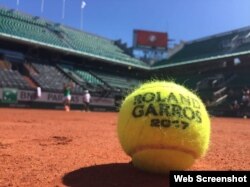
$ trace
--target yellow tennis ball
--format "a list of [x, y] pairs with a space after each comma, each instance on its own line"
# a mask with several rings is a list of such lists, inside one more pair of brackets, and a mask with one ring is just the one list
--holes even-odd
[[184, 87], [173, 82], [161, 81], [156, 81], [144, 84], [127, 96], [123, 102], [119, 112], [118, 121], [118, 134], [119, 140], [124, 151], [130, 156], [135, 167], [148, 171], [160, 173], [166, 173], [172, 170], [182, 170], [190, 168], [193, 164], [195, 160], [205, 155], [209, 145], [210, 137], [210, 119], [204, 104], [198, 96]]

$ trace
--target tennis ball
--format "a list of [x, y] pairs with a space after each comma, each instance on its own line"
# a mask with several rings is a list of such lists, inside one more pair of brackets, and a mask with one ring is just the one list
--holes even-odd
[[121, 106], [118, 117], [118, 138], [125, 153], [131, 157], [133, 165], [138, 168], [144, 170], [159, 173], [167, 173], [171, 170], [184, 170], [190, 168], [197, 159], [205, 155], [209, 145], [210, 135], [210, 118], [202, 101], [197, 95], [184, 87], [173, 82], [161, 81], [156, 81], [143, 84], [126, 97]]

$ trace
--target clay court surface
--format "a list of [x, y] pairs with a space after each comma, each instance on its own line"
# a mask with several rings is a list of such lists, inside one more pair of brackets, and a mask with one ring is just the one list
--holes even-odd
[[[46, 187], [61, 186], [82, 186], [86, 187], [139, 186], [147, 187], [152, 186], [164, 187], [168, 186], [168, 176], [146, 173], [135, 169], [130, 162], [130, 158], [124, 154], [119, 144], [116, 132], [117, 117], [117, 113], [87, 112], [73, 111], [68, 113], [63, 111], [53, 110], [6, 109], [1, 108], [0, 113], [0, 186]], [[205, 157], [197, 161], [190, 170], [250, 170], [250, 119], [212, 118], [212, 132], [210, 149]]]

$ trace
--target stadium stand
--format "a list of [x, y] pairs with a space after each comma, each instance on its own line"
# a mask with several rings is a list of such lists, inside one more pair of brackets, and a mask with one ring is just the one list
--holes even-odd
[[74, 66], [62, 64], [58, 64], [59, 69], [60, 68], [66, 73], [79, 84], [86, 88], [86, 89], [91, 90], [97, 90], [101, 91], [104, 89], [108, 90], [109, 89], [104, 83], [104, 82], [93, 75], [87, 71], [82, 69], [83, 68], [75, 68]]
[[129, 77], [112, 74], [114, 75], [109, 74], [111, 73], [107, 73], [99, 71], [92, 71], [90, 72], [104, 81], [104, 82], [112, 87], [123, 90], [128, 90], [135, 87], [139, 84], [139, 80]]
[[[4, 94], [4, 88], [15, 88], [20, 95], [20, 90], [24, 90], [22, 102], [29, 101], [33, 101], [30, 96], [31, 92], [35, 93], [36, 88], [40, 86], [45, 95], [55, 94], [56, 98], [52, 102], [61, 104], [60, 98], [62, 94], [63, 84], [72, 80], [76, 85], [73, 90], [73, 94], [80, 96], [86, 88], [90, 90], [97, 104], [106, 107], [113, 106], [114, 102], [118, 109], [124, 95], [143, 81], [151, 79], [172, 79], [178, 83], [182, 84], [198, 93], [207, 105], [213, 115], [220, 113], [224, 115], [228, 112], [231, 115], [245, 115], [245, 110], [249, 108], [249, 103], [244, 102], [247, 96], [245, 94], [250, 86], [249, 76], [250, 32], [250, 27], [243, 28], [183, 43], [175, 50], [171, 50], [171, 56], [150, 66], [132, 56], [131, 50], [120, 40], [113, 41], [102, 37], [75, 29], [56, 23], [51, 22], [36, 16], [31, 16], [17, 11], [0, 8], [0, 40], [2, 45], [0, 47], [0, 105]], [[243, 109], [238, 112], [232, 111], [233, 106], [238, 104]], [[43, 96], [42, 101], [46, 103], [52, 101], [47, 98]], [[81, 101], [80, 97], [74, 102]]]
[[[49, 91], [62, 92], [63, 88], [63, 84], [71, 81], [68, 77], [64, 75], [55, 67], [51, 65], [47, 64], [39, 63], [35, 63], [33, 62], [29, 65], [32, 66], [34, 70], [35, 69], [37, 73], [33, 72], [30, 72], [30, 74], [33, 79], [42, 89], [42, 90]], [[83, 88], [80, 86], [76, 84], [76, 85], [72, 91], [74, 93], [81, 93], [83, 92]]]
[[169, 58], [161, 61], [154, 64], [155, 67], [162, 66], [167, 66], [175, 64], [176, 65], [183, 62], [193, 61], [195, 60], [200, 62], [206, 59], [217, 57], [219, 58], [224, 55], [232, 54], [250, 50], [250, 27], [244, 27], [246, 28], [239, 29], [232, 31], [211, 36], [196, 40], [191, 41], [184, 44], [183, 48], [179, 51], [178, 51]]
[[4, 60], [0, 60], [0, 87], [12, 88], [27, 89], [31, 89], [31, 87], [29, 84], [19, 72], [15, 70], [10, 69], [11, 65], [9, 64], [11, 63]]
[[236, 88], [243, 87], [245, 85], [250, 85], [249, 73], [247, 69], [243, 70], [242, 70], [236, 73], [235, 72], [235, 76], [234, 79], [230, 81], [229, 85], [232, 87]]
[[[243, 66], [239, 65], [233, 68], [227, 69], [221, 72], [220, 76], [217, 76], [218, 79], [213, 79], [218, 81], [215, 85], [214, 91], [212, 88], [209, 90], [213, 90], [211, 97], [213, 99], [207, 105], [211, 112], [216, 115], [220, 114], [222, 116], [229, 116], [240, 117], [248, 115], [249, 117], [250, 111], [249, 98], [249, 93], [248, 89], [250, 82], [248, 77], [249, 73], [247, 73], [249, 70]], [[213, 80], [212, 83], [216, 83]]]
[[10, 63], [8, 61], [4, 60], [1, 60], [0, 58], [0, 68], [3, 69], [10, 69], [11, 67]]
[[103, 59], [126, 65], [138, 66], [142, 68], [146, 68], [147, 66], [145, 63], [124, 53], [124, 51], [115, 44], [115, 42], [107, 39], [84, 32], [71, 28], [58, 24], [47, 21], [40, 18], [31, 16], [18, 12], [14, 10], [8, 10], [0, 7], [0, 33], [5, 34], [5, 37], [11, 36], [17, 37], [21, 40], [25, 40], [29, 42], [38, 43], [38, 42], [43, 45], [52, 46], [57, 48], [82, 54], [83, 55], [88, 55], [92, 57]]
[[[173, 79], [182, 84], [196, 91], [202, 98], [213, 115], [225, 115], [229, 114], [235, 116], [231, 112], [231, 106], [236, 99], [241, 107], [242, 106], [241, 97], [242, 88], [250, 85], [248, 77], [249, 71], [249, 58], [246, 56], [250, 54], [250, 27], [247, 27], [239, 29], [187, 42], [167, 59], [158, 62], [153, 65], [152, 70], [158, 73], [165, 69], [165, 72], [170, 72], [169, 77], [174, 77]], [[242, 111], [237, 114], [243, 115]], [[233, 98], [231, 92], [235, 93]]]
[[56, 45], [64, 47], [67, 47], [54, 33], [50, 31], [48, 26], [51, 25], [48, 23], [44, 25], [39, 22], [36, 23], [37, 20], [28, 19], [27, 16], [23, 16], [23, 15], [12, 10], [8, 10], [0, 9], [0, 16], [1, 14], [0, 25], [1, 25], [0, 29], [2, 33], [9, 34], [19, 37], [24, 38], [31, 40], [35, 40], [35, 41], [44, 43], [49, 44]]
[[204, 78], [203, 75], [198, 75], [200, 74], [193, 75], [191, 78], [190, 75], [186, 74], [188, 75], [180, 75], [176, 76], [173, 78], [175, 82], [176, 82], [185, 86], [190, 89], [195, 90], [195, 91], [198, 90], [198, 85], [202, 78]]
[[5, 66], [5, 62], [4, 61], [0, 59], [0, 69], [5, 69], [6, 67]]

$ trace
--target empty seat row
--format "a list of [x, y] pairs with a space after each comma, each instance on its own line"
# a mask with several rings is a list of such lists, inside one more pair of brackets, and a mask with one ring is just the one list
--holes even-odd
[[29, 89], [32, 87], [29, 84], [22, 76], [18, 71], [15, 71], [7, 69], [0, 69], [0, 87], [18, 88], [21, 89]]
[[[32, 63], [32, 66], [36, 69], [38, 73], [31, 73], [32, 78], [37, 82], [42, 89], [50, 91], [59, 91], [61, 92], [65, 83], [69, 83], [71, 80], [59, 71], [56, 67], [52, 65], [44, 64]], [[76, 84], [72, 91], [76, 93], [81, 93], [83, 92], [83, 88], [80, 86]]]

